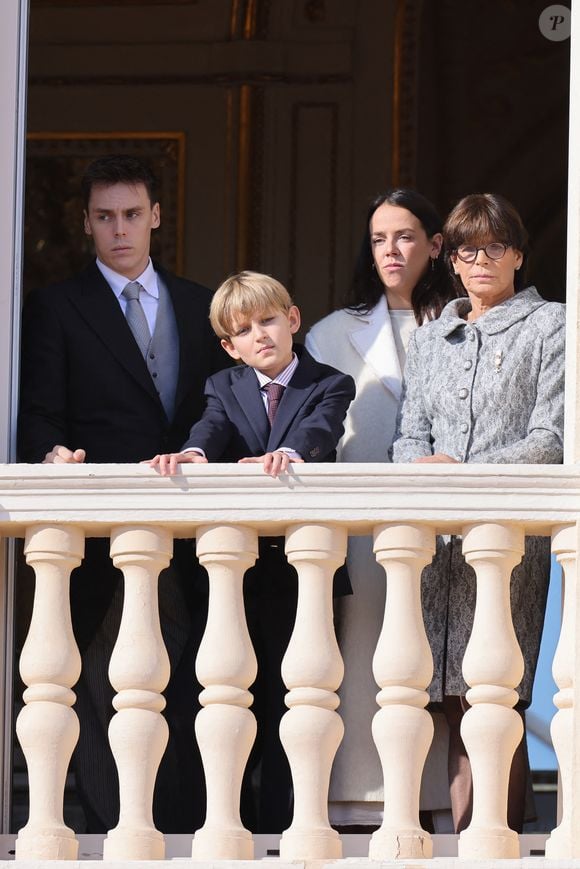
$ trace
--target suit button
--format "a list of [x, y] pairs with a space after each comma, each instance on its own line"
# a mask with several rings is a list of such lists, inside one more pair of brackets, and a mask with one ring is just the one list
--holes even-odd
[[152, 376], [153, 378], [157, 378], [157, 372], [152, 372]]
[[150, 353], [149, 355], [149, 359], [152, 360], [156, 359], [155, 358], [155, 354], [154, 353]]

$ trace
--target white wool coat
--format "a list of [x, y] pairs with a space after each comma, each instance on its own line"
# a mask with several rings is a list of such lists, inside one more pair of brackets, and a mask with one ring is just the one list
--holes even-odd
[[[337, 630], [345, 665], [345, 676], [340, 690], [341, 704], [339, 709], [345, 724], [345, 735], [334, 764], [330, 792], [330, 801], [381, 801], [383, 797], [382, 773], [371, 731], [372, 718], [377, 711], [376, 696], [378, 689], [372, 674], [372, 659], [382, 624], [385, 596], [385, 573], [376, 563], [370, 537], [352, 537], [349, 542], [348, 567], [354, 594], [340, 600], [337, 623]], [[366, 315], [345, 309], [335, 311], [313, 326], [306, 337], [305, 345], [314, 358], [351, 375], [355, 380], [357, 392], [347, 414], [344, 434], [338, 446], [337, 462], [389, 462], [388, 454], [394, 435], [402, 381], [402, 374], [386, 300], [383, 296], [374, 309]], [[447, 789], [437, 783], [446, 781], [446, 743], [442, 749], [431, 753], [424, 778], [422, 808], [444, 808], [449, 805]]]

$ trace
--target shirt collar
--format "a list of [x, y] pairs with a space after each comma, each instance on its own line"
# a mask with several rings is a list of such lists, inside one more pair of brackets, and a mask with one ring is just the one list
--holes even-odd
[[254, 368], [253, 369], [257, 377], [260, 388], [262, 388], [271, 382], [277, 383], [283, 386], [287, 386], [290, 381], [299, 361], [297, 355], [293, 351], [292, 360], [288, 366], [273, 379]]
[[[102, 262], [97, 257], [96, 262], [98, 268], [118, 299], [119, 299], [123, 290], [129, 281], [127, 277], [116, 272]], [[159, 298], [159, 292], [157, 280], [157, 275], [154, 269], [151, 259], [149, 258], [148, 263], [144, 271], [135, 279], [143, 288], [147, 293], [157, 299]]]

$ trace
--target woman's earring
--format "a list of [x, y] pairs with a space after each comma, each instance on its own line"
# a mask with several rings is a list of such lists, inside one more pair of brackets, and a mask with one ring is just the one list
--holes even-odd
[[432, 257], [430, 258], [431, 262], [431, 270], [432, 272], [435, 271], [435, 260], [437, 259]]

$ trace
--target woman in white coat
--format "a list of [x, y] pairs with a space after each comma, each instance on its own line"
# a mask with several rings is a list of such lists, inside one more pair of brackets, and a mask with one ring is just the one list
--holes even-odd
[[[432, 204], [417, 192], [398, 188], [376, 198], [369, 207], [365, 233], [345, 307], [328, 315], [311, 329], [306, 338], [306, 347], [314, 357], [354, 377], [358, 391], [346, 417], [345, 433], [339, 445], [337, 460], [355, 462], [387, 462], [394, 431], [407, 347], [412, 331], [424, 322], [438, 317], [445, 304], [457, 295], [442, 256], [442, 222]], [[372, 658], [380, 631], [384, 607], [385, 578], [372, 553], [371, 538], [352, 538], [349, 545], [348, 566], [354, 594], [340, 603], [337, 628], [346, 670], [341, 692], [341, 712], [345, 721], [345, 736], [335, 762], [330, 793], [332, 822], [341, 826], [380, 824], [383, 796], [381, 771], [371, 733], [371, 721], [378, 708], [375, 700], [377, 688], [372, 675]], [[438, 802], [423, 792], [423, 805], [431, 807]], [[425, 776], [427, 782], [435, 776]]]

